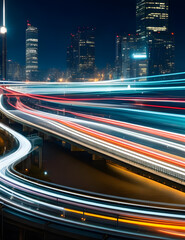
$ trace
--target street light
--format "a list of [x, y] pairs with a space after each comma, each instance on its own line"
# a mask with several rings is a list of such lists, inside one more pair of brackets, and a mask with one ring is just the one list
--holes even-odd
[[7, 28], [3, 26], [3, 27], [0, 28], [0, 33], [3, 34], [7, 33]]

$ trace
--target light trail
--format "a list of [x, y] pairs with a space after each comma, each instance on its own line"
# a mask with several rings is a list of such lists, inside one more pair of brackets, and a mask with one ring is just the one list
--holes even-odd
[[[76, 130], [90, 135], [108, 142], [116, 144], [119, 146], [132, 150], [139, 153], [145, 153], [145, 155], [150, 157], [154, 157], [159, 160], [160, 159], [167, 162], [174, 164], [176, 163], [178, 167], [179, 166], [185, 166], [185, 159], [177, 157], [175, 159], [174, 156], [168, 154], [166, 156], [159, 151], [155, 151], [155, 152], [150, 148], [144, 147], [138, 144], [134, 144], [134, 145], [130, 142], [125, 140], [114, 137], [112, 137], [109, 135], [97, 132], [98, 131], [91, 130], [78, 124], [73, 123], [68, 121], [62, 120], [57, 119], [50, 116], [47, 116], [41, 113], [37, 112], [31, 112], [28, 110], [22, 107], [19, 102], [16, 108], [21, 111], [30, 114], [58, 122], [62, 124], [70, 127], [75, 129]], [[183, 146], [181, 148], [183, 151]], [[153, 161], [155, 161], [154, 158]]]
[[[68, 83], [62, 84], [20, 83], [9, 85], [3, 84], [1, 88], [4, 93], [0, 99], [0, 110], [8, 117], [18, 122], [49, 133], [60, 138], [128, 164], [185, 186], [185, 140], [184, 109], [185, 99], [175, 92], [181, 92], [185, 87], [181, 85], [184, 79], [162, 80], [157, 76], [144, 83], [138, 82], [129, 88], [127, 84], [119, 80], [96, 83]], [[0, 198], [2, 203], [23, 213], [57, 222], [76, 226], [94, 231], [100, 231], [119, 236], [135, 236], [139, 239], [181, 239], [185, 231], [185, 221], [184, 206], [154, 203], [148, 203], [136, 200], [118, 199], [112, 196], [98, 195], [92, 193], [66, 190], [35, 182], [30, 179], [23, 178], [10, 170], [13, 166], [28, 154], [31, 149], [30, 143], [22, 136], [7, 128], [10, 133], [14, 135], [19, 143], [19, 149], [11, 155], [4, 157], [0, 162]], [[183, 73], [164, 76], [169, 78], [181, 76]], [[178, 110], [181, 112], [167, 112], [168, 108], [172, 111]], [[158, 97], [158, 92], [163, 92], [163, 96]], [[173, 97], [168, 97], [168, 90]], [[155, 111], [149, 110], [155, 106]], [[159, 78], [158, 85], [155, 78]], [[159, 85], [165, 82], [165, 86]]]

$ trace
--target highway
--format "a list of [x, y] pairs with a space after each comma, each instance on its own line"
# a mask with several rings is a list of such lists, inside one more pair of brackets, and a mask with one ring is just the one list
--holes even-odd
[[[0, 109], [7, 117], [22, 124], [51, 134], [69, 142], [136, 167], [184, 186], [185, 182], [185, 157], [184, 153], [185, 137], [184, 133], [185, 123], [184, 117], [185, 103], [184, 93], [185, 89], [184, 79], [185, 73], [151, 77], [144, 82], [141, 78], [125, 80], [116, 80], [93, 83], [86, 82], [80, 83], [24, 83], [18, 82], [2, 83], [1, 88]], [[17, 174], [12, 168], [25, 157], [31, 150], [31, 146], [27, 140], [18, 133], [12, 132], [19, 143], [19, 147], [17, 151], [1, 160], [0, 170], [1, 186], [1, 203], [31, 215], [65, 224], [70, 224], [93, 231], [97, 231], [119, 236], [132, 237], [136, 239], [181, 239], [185, 234], [185, 217], [184, 213], [185, 205], [155, 203], [142, 201], [134, 199], [126, 199], [75, 190], [67, 190], [54, 186], [50, 186], [46, 183], [37, 183], [31, 179], [27, 179]]]

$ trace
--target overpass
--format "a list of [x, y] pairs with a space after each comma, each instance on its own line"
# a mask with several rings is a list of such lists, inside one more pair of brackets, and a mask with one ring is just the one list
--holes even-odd
[[[1, 110], [8, 118], [48, 133], [85, 148], [139, 168], [182, 185], [184, 185], [184, 125], [184, 101], [183, 94], [184, 88], [182, 74], [173, 76], [165, 76], [170, 79], [153, 79], [146, 82], [137, 82], [115, 80], [110, 82], [90, 83], [48, 84], [18, 84], [2, 86], [4, 93], [1, 97]], [[140, 239], [177, 239], [184, 234], [184, 206], [162, 204], [158, 203], [147, 203], [132, 199], [121, 199], [111, 196], [107, 196], [73, 190], [59, 189], [46, 183], [37, 183], [16, 174], [13, 167], [16, 163], [25, 158], [31, 149], [31, 145], [17, 133], [12, 132], [21, 146], [24, 142], [28, 146], [17, 150], [17, 159], [14, 154], [3, 161], [1, 175], [2, 195], [1, 200], [4, 204], [38, 217], [51, 220], [58, 223], [73, 225], [93, 231], [105, 232], [111, 235], [132, 237]]]

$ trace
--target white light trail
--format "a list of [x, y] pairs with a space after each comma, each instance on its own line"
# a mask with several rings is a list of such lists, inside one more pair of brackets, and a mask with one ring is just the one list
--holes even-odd
[[[79, 114], [81, 118], [77, 118], [70, 113], [70, 115], [63, 116], [34, 109], [18, 100], [20, 97], [18, 93], [14, 92], [15, 96], [7, 96], [17, 100], [16, 110], [8, 110], [3, 104], [3, 96], [0, 97], [0, 108], [3, 113], [11, 119], [48, 133], [91, 150], [116, 159], [117, 160], [137, 167], [179, 183], [185, 186], [185, 169], [180, 164], [185, 164], [184, 158], [175, 155], [169, 154], [168, 149], [163, 151], [143, 145], [137, 141], [146, 141], [151, 144], [170, 147], [178, 151], [185, 152], [184, 143], [182, 139], [184, 134], [156, 128], [158, 135], [154, 133], [154, 128], [133, 124], [136, 128], [132, 130], [122, 126], [116, 126], [119, 122], [113, 119], [106, 123], [103, 123], [103, 117], [95, 117], [92, 119], [84, 120], [87, 113], [90, 117], [96, 109], [100, 115], [103, 109], [116, 111], [126, 115], [127, 112], [132, 115], [149, 116], [157, 122], [158, 118], [171, 124], [175, 122], [183, 124], [184, 118], [184, 112], [179, 114], [135, 109], [118, 104], [103, 102], [104, 103], [85, 101], [67, 101], [63, 100], [59, 102], [54, 100], [36, 99], [49, 104], [57, 104], [57, 107], [61, 108], [73, 107], [73, 109], [80, 107], [81, 111], [84, 109], [89, 112]], [[55, 187], [51, 187], [46, 184], [33, 182], [31, 179], [24, 179], [11, 171], [10, 166], [26, 156], [31, 148], [31, 144], [18, 134], [7, 130], [16, 136], [19, 142], [19, 148], [14, 154], [4, 157], [0, 162], [0, 179], [1, 191], [10, 197], [2, 197], [1, 201], [10, 206], [37, 216], [42, 216], [53, 220], [69, 222], [65, 217], [64, 211], [74, 212], [81, 219], [82, 211], [87, 211], [82, 215], [103, 219], [116, 219], [118, 224], [121, 222], [133, 223], [132, 228], [137, 222], [135, 218], [145, 219], [137, 224], [142, 226], [150, 226], [154, 225], [154, 228], [146, 228], [148, 231], [155, 232], [156, 226], [160, 226], [161, 220], [167, 223], [161, 225], [163, 229], [168, 228], [170, 221], [183, 221], [180, 226], [176, 225], [177, 229], [185, 229], [184, 224], [185, 216], [183, 211], [171, 207], [170, 209], [159, 204], [148, 206], [142, 202], [120, 201], [103, 196], [92, 196], [89, 192], [83, 193], [59, 189]], [[128, 83], [124, 84], [116, 80], [97, 83], [41, 84], [29, 84], [14, 86], [9, 85], [8, 89], [18, 90], [20, 94], [24, 93], [28, 93], [27, 98], [34, 99], [29, 93], [56, 94], [60, 94], [65, 93], [65, 96], [72, 93], [79, 94], [83, 93], [88, 94], [103, 94], [122, 93], [126, 94], [135, 93], [140, 94], [144, 91], [172, 91], [185, 89], [185, 86], [177, 86], [183, 82], [180, 79], [171, 81], [167, 80], [158, 81], [167, 84], [167, 86], [154, 86], [150, 83], [145, 83], [143, 88], [142, 83], [134, 86]], [[146, 218], [157, 219], [160, 223], [156, 225], [153, 222], [147, 222]], [[98, 227], [102, 229], [97, 223], [90, 224], [83, 223], [84, 226]], [[120, 134], [136, 140], [126, 140], [121, 138]], [[64, 203], [70, 205], [71, 209], [66, 209], [63, 205]], [[181, 100], [176, 99], [173, 103], [182, 104]], [[169, 228], [174, 229], [174, 225], [171, 224]], [[86, 210], [75, 210], [76, 207]], [[174, 74], [172, 75], [165, 75], [170, 77], [178, 75]], [[147, 98], [143, 101], [153, 101]], [[12, 103], [7, 101], [6, 106]], [[58, 214], [62, 216], [62, 218], [58, 218]], [[114, 229], [111, 231], [118, 231], [118, 229]], [[158, 99], [156, 101], [160, 102], [162, 100]], [[129, 220], [125, 218], [129, 215]], [[102, 122], [97, 121], [101, 118]], [[140, 101], [140, 98], [134, 100]], [[169, 99], [165, 100], [170, 103]], [[75, 219], [74, 223], [78, 223]]]

